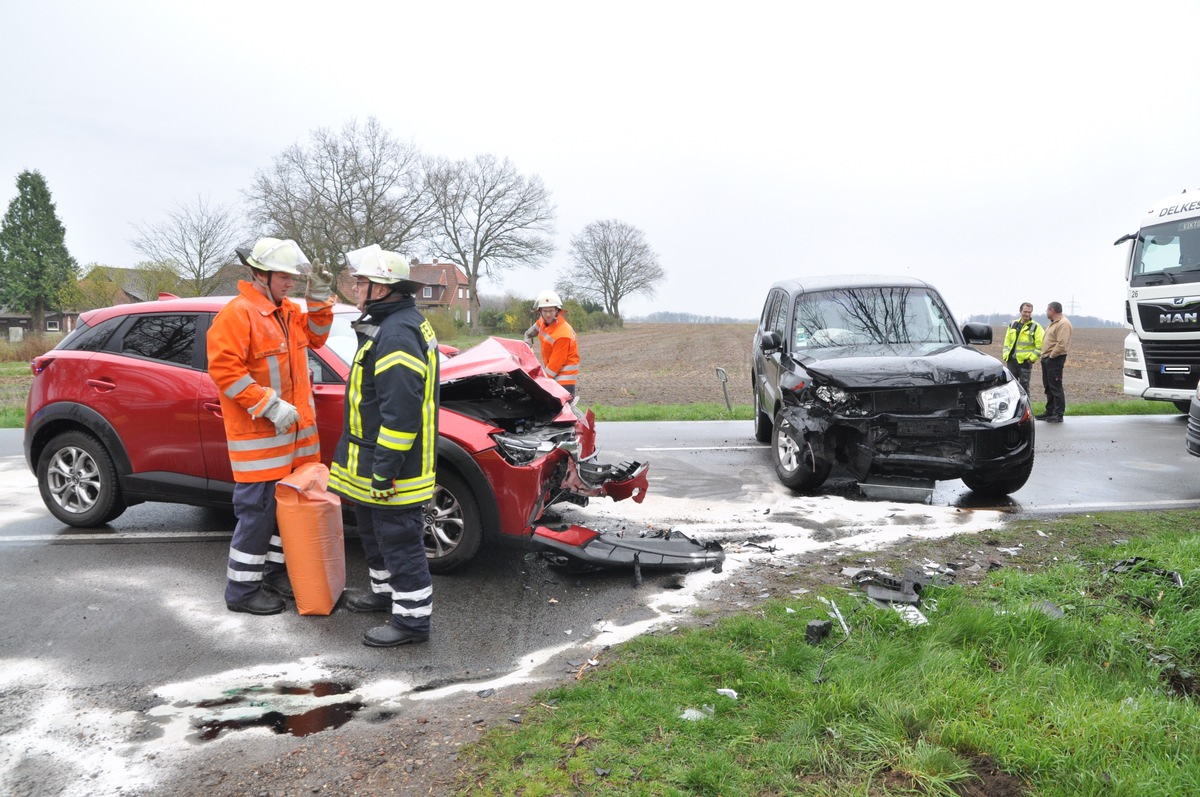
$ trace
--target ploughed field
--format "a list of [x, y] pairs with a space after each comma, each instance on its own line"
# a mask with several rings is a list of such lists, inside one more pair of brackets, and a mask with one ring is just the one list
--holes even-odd
[[[734, 404], [751, 405], [750, 378], [750, 354], [755, 327], [751, 324], [702, 324], [628, 323], [623, 330], [588, 332], [579, 335], [581, 370], [578, 391], [583, 405], [684, 404], [694, 402], [724, 402], [725, 398], [715, 370], [723, 367], [728, 377], [729, 400]], [[1122, 394], [1122, 354], [1126, 329], [1120, 328], [1075, 328], [1064, 375], [1067, 404], [1106, 401], [1141, 401]], [[1040, 368], [1035, 365], [1031, 386], [1034, 401], [1045, 401]], [[993, 344], [978, 348], [998, 358], [1005, 329], [995, 327]]]
[[[586, 332], [578, 336], [582, 362], [579, 395], [583, 405], [629, 406], [635, 404], [685, 404], [695, 402], [724, 403], [725, 398], [715, 370], [721, 366], [727, 374], [730, 403], [750, 406], [750, 354], [754, 331], [753, 324], [700, 324], [628, 323], [623, 330]], [[1141, 401], [1122, 394], [1121, 358], [1125, 333], [1124, 328], [1076, 328], [1065, 372], [1067, 404], [1099, 401]], [[32, 378], [26, 363], [0, 376], [0, 406], [24, 407]], [[1034, 401], [1044, 401], [1040, 368], [1035, 366], [1032, 383]], [[980, 349], [998, 357], [1004, 328], [994, 329], [995, 342]]]

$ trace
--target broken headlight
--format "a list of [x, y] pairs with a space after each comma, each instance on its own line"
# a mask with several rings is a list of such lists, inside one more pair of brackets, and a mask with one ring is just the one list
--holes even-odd
[[508, 461], [518, 465], [526, 465], [560, 447], [578, 458], [580, 446], [573, 434], [558, 433], [552, 436], [522, 436], [505, 433], [495, 433], [491, 435], [501, 453]]
[[1010, 420], [1015, 417], [1020, 402], [1021, 390], [1018, 382], [1014, 379], [1006, 383], [995, 387], [980, 391], [976, 397], [983, 417], [988, 420], [994, 422]]
[[833, 406], [837, 406], [846, 403], [850, 397], [846, 391], [836, 387], [827, 385], [823, 385], [814, 390], [818, 399], [825, 403]]

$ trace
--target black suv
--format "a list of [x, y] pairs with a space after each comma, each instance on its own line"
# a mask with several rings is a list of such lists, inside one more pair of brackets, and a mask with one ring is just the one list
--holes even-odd
[[759, 442], [770, 442], [774, 468], [782, 483], [795, 490], [814, 490], [826, 480], [835, 462], [844, 465], [858, 481], [899, 478], [929, 481], [961, 478], [970, 489], [993, 497], [1018, 491], [1030, 477], [1034, 461], [1034, 425], [1027, 395], [1001, 362], [967, 345], [992, 343], [991, 327], [973, 322], [959, 330], [938, 291], [925, 281], [902, 277], [840, 275], [799, 278], [775, 283], [769, 291], [758, 326], [752, 354], [752, 386], [755, 408], [754, 431]]

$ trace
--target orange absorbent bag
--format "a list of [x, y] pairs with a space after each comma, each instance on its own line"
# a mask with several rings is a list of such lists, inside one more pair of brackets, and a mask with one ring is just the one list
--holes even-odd
[[329, 474], [328, 467], [319, 463], [308, 463], [300, 467], [276, 484], [277, 523], [282, 543], [287, 570], [294, 593], [299, 615], [330, 615], [345, 587], [345, 552], [340, 498], [326, 491]]

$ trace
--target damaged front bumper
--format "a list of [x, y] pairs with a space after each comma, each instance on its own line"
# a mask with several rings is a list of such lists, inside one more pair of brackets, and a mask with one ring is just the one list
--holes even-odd
[[952, 415], [904, 415], [885, 413], [869, 416], [848, 416], [793, 404], [783, 407], [783, 413], [795, 438], [813, 434], [826, 458], [843, 464], [859, 482], [871, 475], [895, 475], [933, 479], [953, 479], [973, 471], [1010, 469], [1032, 457], [1031, 420], [1026, 413], [1015, 419], [995, 424], [956, 417]]
[[[709, 568], [719, 569], [724, 560], [724, 551], [718, 543], [701, 544], [678, 532], [666, 534], [629, 537], [613, 533], [603, 533], [580, 525], [538, 526], [533, 527], [531, 540], [534, 546], [556, 565], [575, 568], [591, 569], [621, 567], [660, 570], [695, 570]], [[566, 469], [561, 485], [567, 495], [561, 499], [586, 504], [586, 497], [607, 497], [617, 501], [630, 498], [639, 503], [645, 500], [648, 464], [629, 461], [613, 466], [571, 456], [566, 461]]]
[[567, 525], [554, 528], [539, 526], [534, 529], [532, 541], [553, 563], [565, 566], [582, 566], [596, 568], [623, 567], [670, 570], [697, 570], [711, 568], [719, 572], [725, 557], [723, 548], [717, 543], [701, 544], [681, 533], [674, 531], [662, 536], [627, 537], [612, 533], [602, 533], [577, 525]]

